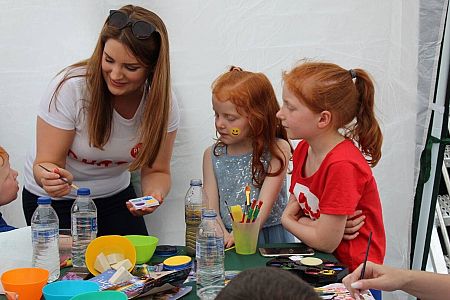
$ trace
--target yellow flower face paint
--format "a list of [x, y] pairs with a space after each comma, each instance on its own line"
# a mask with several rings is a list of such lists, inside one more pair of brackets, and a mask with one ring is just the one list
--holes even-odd
[[231, 128], [230, 130], [230, 134], [233, 136], [238, 136], [240, 133], [240, 128]]

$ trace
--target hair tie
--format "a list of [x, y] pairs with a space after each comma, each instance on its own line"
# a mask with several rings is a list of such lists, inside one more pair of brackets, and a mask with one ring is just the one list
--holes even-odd
[[232, 71], [243, 71], [241, 67], [235, 66], [231, 66], [229, 71], [231, 72]]
[[355, 79], [357, 76], [355, 70], [351, 69], [350, 68], [349, 72], [351, 76], [352, 79]]

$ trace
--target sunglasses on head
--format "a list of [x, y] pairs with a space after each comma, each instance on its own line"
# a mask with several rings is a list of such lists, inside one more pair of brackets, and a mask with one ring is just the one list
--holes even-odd
[[148, 39], [156, 29], [151, 23], [145, 21], [139, 20], [134, 20], [130, 19], [128, 15], [122, 11], [116, 10], [110, 10], [108, 21], [108, 25], [115, 27], [120, 30], [126, 27], [130, 26], [133, 34], [137, 39]]

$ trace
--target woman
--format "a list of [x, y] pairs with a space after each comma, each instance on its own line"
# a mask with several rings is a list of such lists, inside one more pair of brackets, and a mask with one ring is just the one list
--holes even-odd
[[37, 120], [37, 142], [36, 153], [28, 156], [25, 168], [25, 186], [23, 190], [23, 207], [28, 226], [36, 206], [36, 197], [47, 194], [60, 201], [53, 201], [52, 205], [58, 213], [61, 228], [70, 228], [70, 209], [76, 194], [71, 185], [90, 188], [98, 211], [98, 235], [113, 234], [148, 234], [142, 215], [152, 213], [157, 207], [135, 210], [127, 200], [137, 196], [130, 183], [130, 171], [141, 169], [142, 194], [154, 196], [161, 204], [170, 189], [170, 161], [179, 120], [179, 113], [175, 96], [171, 94], [168, 38], [164, 23], [156, 14], [140, 7], [128, 5], [118, 10], [112, 10], [101, 31], [95, 50], [90, 58], [67, 67], [53, 80], [41, 102]]

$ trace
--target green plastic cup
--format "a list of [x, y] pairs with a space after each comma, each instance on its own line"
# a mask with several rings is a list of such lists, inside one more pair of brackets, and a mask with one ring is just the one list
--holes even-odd
[[125, 293], [117, 291], [99, 291], [97, 292], [91, 292], [80, 294], [71, 298], [70, 300], [127, 300], [128, 298]]
[[252, 223], [245, 223], [233, 222], [232, 225], [236, 253], [244, 255], [248, 255], [256, 253], [260, 223], [259, 219], [256, 219], [256, 221]]
[[137, 235], [127, 235], [124, 237], [131, 241], [131, 242], [135, 248], [136, 254], [136, 264], [142, 264], [147, 262], [150, 260], [154, 253], [159, 240], [158, 238], [153, 236]]

